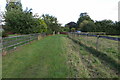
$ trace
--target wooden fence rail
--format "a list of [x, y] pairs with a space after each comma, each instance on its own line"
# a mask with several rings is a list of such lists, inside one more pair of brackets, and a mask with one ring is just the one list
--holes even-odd
[[42, 36], [45, 36], [45, 34], [30, 34], [26, 35], [15, 36], [9, 37], [5, 37], [0, 40], [1, 42], [0, 43], [1, 45], [0, 50], [4, 51], [8, 51], [14, 49], [19, 46], [30, 43], [31, 41], [38, 40], [39, 35], [40, 36], [44, 37]]
[[91, 36], [95, 37], [104, 38], [117, 41], [120, 41], [120, 38], [112, 37], [105, 36], [97, 35], [90, 34], [86, 33], [87, 34], [83, 33], [73, 33], [73, 32], [70, 34], [82, 35]]
[[119, 42], [120, 40], [120, 38], [112, 37], [105, 36], [97, 35], [90, 34], [86, 33], [82, 33], [70, 32], [72, 33], [68, 33], [69, 37], [74, 39], [75, 38], [81, 35], [81, 36], [85, 36], [87, 40], [88, 37], [96, 37], [96, 43], [95, 41], [96, 47], [96, 48], [98, 51], [100, 40], [98, 39], [102, 38], [110, 40], [113, 40]]

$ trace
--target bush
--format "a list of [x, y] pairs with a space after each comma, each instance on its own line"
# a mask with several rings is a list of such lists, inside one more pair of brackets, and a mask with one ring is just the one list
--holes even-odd
[[8, 33], [7, 35], [6, 31], [2, 31], [2, 37], [8, 37]]

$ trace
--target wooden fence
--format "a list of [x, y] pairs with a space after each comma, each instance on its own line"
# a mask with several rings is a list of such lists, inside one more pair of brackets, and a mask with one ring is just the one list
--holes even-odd
[[40, 38], [41, 35], [42, 37], [46, 35], [44, 34], [29, 34], [27, 35], [22, 35], [18, 36], [6, 37], [2, 38], [0, 43], [2, 44], [0, 48], [2, 51], [8, 51], [14, 49], [15, 49], [19, 46], [26, 45], [24, 44], [28, 44], [32, 41], [37, 40]]
[[82, 33], [70, 32], [72, 33], [68, 33], [69, 37], [73, 39], [74, 38], [79, 36], [83, 36], [87, 38], [85, 39], [89, 39], [86, 37], [96, 37], [96, 43], [95, 41], [96, 47], [97, 50], [99, 48], [99, 44], [100, 40], [98, 39], [102, 38], [111, 40], [116, 41], [119, 43], [120, 42], [120, 38], [114, 37], [105, 36], [99, 35], [95, 35], [86, 33]]

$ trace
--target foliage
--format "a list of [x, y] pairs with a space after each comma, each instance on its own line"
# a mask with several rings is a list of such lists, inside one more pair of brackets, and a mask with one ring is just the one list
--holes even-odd
[[93, 21], [90, 17], [89, 15], [85, 16], [81, 16], [78, 18], [77, 25], [78, 29], [80, 24], [81, 23], [85, 20], [89, 21]]
[[61, 27], [61, 31], [64, 32], [69, 32], [70, 31], [69, 27]]
[[39, 19], [36, 19], [36, 27], [34, 27], [34, 32], [37, 33], [42, 33], [47, 31], [47, 25], [44, 21], [44, 19], [43, 21], [40, 17]]
[[101, 21], [96, 21], [95, 23], [97, 27], [96, 30], [98, 32], [105, 32], [107, 34], [120, 34], [119, 29], [120, 31], [120, 22], [115, 22], [115, 23], [111, 20], [103, 20]]
[[71, 28], [71, 32], [75, 32], [75, 28]]
[[74, 22], [70, 22], [66, 24], [65, 27], [67, 27], [71, 30], [73, 28], [75, 28], [76, 30], [77, 24]]
[[80, 30], [84, 32], [105, 32], [107, 34], [120, 34], [120, 22], [114, 22], [111, 20], [103, 20], [94, 22], [90, 17], [89, 15], [84, 15], [86, 16], [80, 16], [80, 17], [77, 22], [77, 26], [76, 30]]
[[8, 37], [8, 33], [7, 35], [6, 31], [2, 31], [2, 37]]
[[45, 22], [44, 21], [44, 20], [36, 18], [35, 17], [34, 15], [33, 17], [31, 10], [33, 9], [28, 9], [27, 7], [25, 11], [22, 10], [22, 6], [21, 3], [17, 4], [13, 3], [9, 3], [6, 7], [7, 11], [6, 11], [4, 16], [7, 28], [6, 26], [5, 30], [8, 31], [15, 33], [22, 34], [38, 33], [46, 32], [47, 30], [47, 26]]
[[96, 24], [95, 26], [94, 22], [86, 20], [84, 20], [84, 21], [80, 23], [78, 31], [79, 30], [85, 32], [94, 32], [96, 27]]
[[14, 10], [14, 9], [18, 10], [18, 9], [22, 11], [22, 4], [18, 2], [16, 3], [14, 2], [10, 2], [10, 3], [6, 5], [6, 10], [9, 11]]
[[46, 32], [47, 30], [47, 24], [43, 21], [45, 20], [39, 19], [41, 27], [41, 30], [43, 30], [39, 32]]
[[35, 27], [36, 19], [35, 20], [30, 12], [22, 12], [24, 11], [13, 9], [15, 10], [9, 11], [7, 11], [5, 15], [6, 26], [7, 24], [8, 28], [6, 29], [14, 33], [26, 34], [33, 33], [34, 29], [33, 31], [33, 27]]
[[[79, 16], [77, 23], [77, 28], [75, 29], [81, 31], [86, 32], [94, 32], [95, 31], [95, 27], [96, 27], [93, 20], [91, 19], [89, 15], [85, 14], [87, 15], [81, 16], [80, 14], [80, 18]], [[82, 13], [81, 12], [81, 14], [82, 14]]]
[[53, 33], [55, 30], [56, 33], [60, 31], [60, 26], [62, 26], [58, 23], [57, 18], [48, 14], [43, 15], [45, 14], [43, 14], [41, 18], [44, 20], [48, 27], [47, 33]]

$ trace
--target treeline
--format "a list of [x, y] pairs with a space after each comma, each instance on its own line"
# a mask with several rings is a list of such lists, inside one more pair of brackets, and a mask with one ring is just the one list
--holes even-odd
[[103, 32], [107, 34], [114, 35], [119, 35], [120, 33], [120, 22], [114, 22], [111, 20], [107, 20], [95, 21], [90, 18], [90, 16], [85, 13], [81, 13], [79, 19], [78, 17], [78, 21], [76, 23], [74, 22], [70, 22], [66, 24], [64, 30], [66, 31], [70, 31], [74, 32], [75, 31], [90, 32]]
[[40, 33], [44, 33], [49, 34], [61, 32], [74, 32], [78, 31], [87, 32], [102, 32], [108, 34], [112, 34], [119, 35], [120, 33], [120, 22], [113, 22], [112, 20], [108, 20], [96, 21], [92, 20], [89, 15], [86, 14], [88, 13], [81, 13], [79, 18], [78, 18], [77, 22], [70, 22], [65, 25], [65, 27], [62, 27], [60, 23], [58, 23], [58, 21], [56, 17], [48, 14], [44, 14], [41, 16], [37, 15], [33, 15], [32, 10], [32, 9], [25, 8], [27, 9], [25, 10], [22, 9], [22, 4], [20, 3], [12, 3], [14, 2], [7, 4], [6, 7], [6, 11], [4, 15], [5, 21], [5, 25], [3, 27], [4, 31], [3, 32], [3, 36], [7, 36], [9, 34], [7, 33], [20, 34], [25, 34]]
[[57, 18], [53, 16], [48, 14], [44, 14], [41, 16], [37, 15], [33, 15], [32, 10], [32, 9], [25, 8], [27, 9], [25, 10], [22, 9], [22, 4], [20, 3], [12, 3], [14, 2], [7, 4], [6, 7], [6, 11], [4, 15], [5, 21], [5, 25], [3, 27], [4, 31], [3, 32], [3, 36], [7, 36], [9, 34], [7, 33], [20, 34], [26, 34], [39, 33], [43, 33], [52, 34], [54, 32], [56, 33], [60, 31], [61, 30], [60, 28], [61, 24], [59, 24]]

